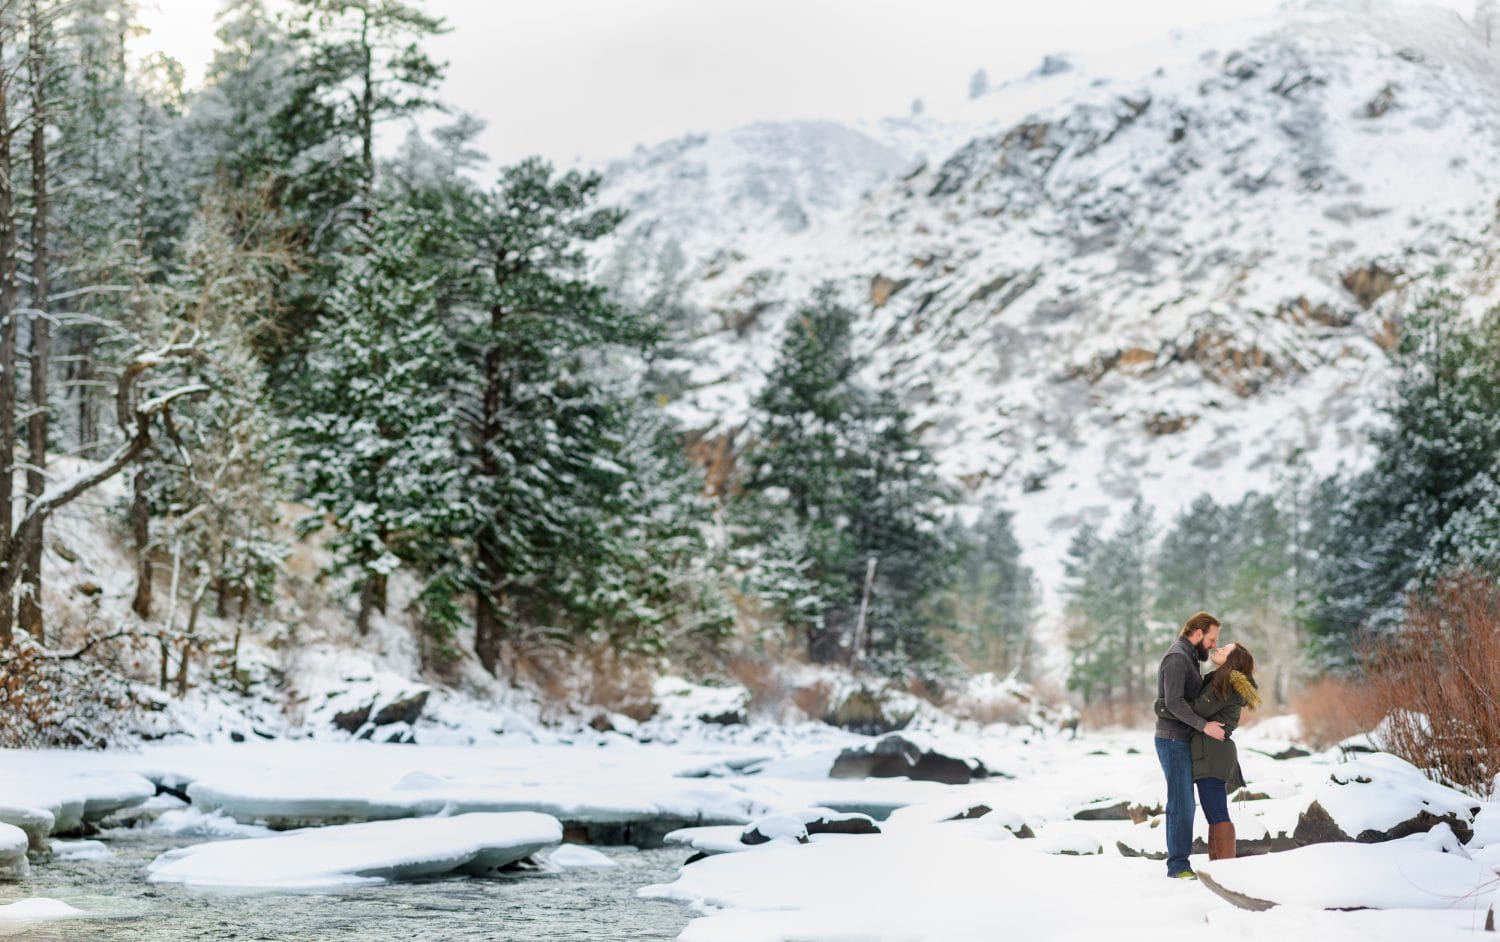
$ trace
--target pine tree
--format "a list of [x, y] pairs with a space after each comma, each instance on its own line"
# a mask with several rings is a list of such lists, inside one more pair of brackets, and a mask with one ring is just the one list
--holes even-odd
[[312, 343], [306, 373], [287, 424], [300, 452], [299, 468], [308, 501], [334, 524], [335, 571], [352, 571], [360, 595], [356, 623], [361, 634], [368, 632], [372, 611], [385, 609], [385, 579], [403, 560], [418, 561], [429, 544], [451, 532], [453, 520], [460, 514], [458, 484], [461, 473], [455, 450], [450, 402], [454, 351], [438, 317], [435, 277], [416, 249], [428, 221], [397, 206], [381, 207], [364, 253], [351, 256], [341, 268]]
[[1363, 630], [1387, 630], [1398, 621], [1406, 593], [1426, 587], [1447, 569], [1460, 564], [1485, 545], [1485, 495], [1492, 492], [1500, 455], [1500, 313], [1491, 312], [1477, 328], [1464, 321], [1457, 296], [1443, 289], [1425, 296], [1405, 319], [1395, 356], [1397, 383], [1386, 412], [1388, 424], [1373, 437], [1377, 456], [1373, 467], [1341, 484], [1343, 495], [1319, 545], [1318, 594], [1312, 613], [1312, 626], [1330, 662], [1348, 662], [1350, 640]]
[[1002, 673], [1028, 671], [1031, 651], [1031, 634], [1038, 604], [1038, 589], [1032, 571], [1024, 564], [1022, 549], [1014, 533], [1012, 512], [988, 504], [972, 527], [954, 526], [951, 539], [958, 548], [956, 580], [943, 596], [943, 614], [955, 627], [971, 668]]
[[[856, 384], [857, 361], [851, 346], [852, 311], [840, 303], [833, 285], [822, 285], [789, 322], [780, 353], [754, 403], [756, 416], [755, 443], [741, 458], [740, 500], [735, 509], [750, 544], [766, 544], [768, 536], [797, 555], [790, 559], [771, 557], [763, 572], [751, 574], [751, 590], [766, 598], [783, 598], [793, 603], [779, 613], [790, 627], [805, 634], [808, 654], [816, 662], [839, 658], [842, 645], [851, 642], [858, 598], [850, 593], [850, 572], [861, 592], [868, 563], [844, 525], [853, 501], [850, 429], [866, 395]], [[779, 537], [784, 525], [796, 528], [796, 539]], [[800, 596], [785, 591], [795, 586]]]
[[1090, 694], [1112, 697], [1117, 689], [1131, 703], [1141, 703], [1149, 687], [1146, 678], [1163, 633], [1151, 618], [1153, 591], [1151, 547], [1154, 527], [1152, 509], [1137, 497], [1113, 534], [1101, 541], [1087, 528], [1075, 534], [1067, 562], [1069, 605], [1075, 620], [1075, 660], [1069, 684]]
[[1230, 509], [1220, 505], [1205, 493], [1177, 515], [1162, 541], [1156, 564], [1158, 590], [1154, 612], [1155, 618], [1168, 623], [1182, 623], [1191, 613], [1202, 610], [1219, 611], [1230, 586], [1233, 571], [1237, 520]]
[[594, 206], [600, 177], [572, 172], [556, 176], [549, 164], [533, 158], [503, 171], [498, 188], [480, 203], [472, 227], [480, 279], [473, 316], [463, 329], [462, 352], [468, 378], [462, 392], [470, 506], [476, 510], [467, 535], [474, 567], [476, 651], [485, 668], [496, 672], [503, 642], [532, 611], [579, 611], [587, 581], [548, 579], [561, 560], [575, 573], [586, 573], [600, 554], [609, 554], [615, 544], [600, 532], [601, 501], [629, 478], [628, 463], [618, 460], [619, 430], [628, 412], [595, 378], [598, 362], [611, 350], [649, 345], [655, 329], [641, 313], [613, 303], [586, 277], [583, 247], [615, 229], [621, 214]]
[[874, 395], [857, 381], [859, 361], [852, 352], [852, 311], [840, 303], [835, 287], [823, 284], [790, 322], [778, 357], [756, 401], [755, 445], [742, 456], [741, 496], [734, 510], [744, 542], [761, 549], [751, 572], [750, 591], [779, 603], [779, 617], [806, 637], [808, 655], [816, 662], [869, 655], [879, 670], [905, 675], [942, 660], [931, 622], [935, 595], [951, 582], [954, 550], [940, 516], [948, 495], [936, 478], [933, 459], [911, 430], [910, 418], [890, 394]]
[[855, 553], [844, 579], [850, 587], [859, 586], [871, 560], [876, 561], [863, 633], [856, 628], [856, 657], [866, 657], [890, 676], [916, 676], [939, 664], [945, 657], [931, 623], [931, 601], [953, 578], [956, 550], [943, 523], [942, 511], [952, 497], [937, 478], [934, 459], [912, 430], [910, 417], [887, 390], [854, 417], [849, 453], [851, 467], [846, 528]]

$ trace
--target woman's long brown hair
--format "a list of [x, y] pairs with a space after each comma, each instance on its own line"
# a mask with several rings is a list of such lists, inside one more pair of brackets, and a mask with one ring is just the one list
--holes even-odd
[[1212, 671], [1209, 682], [1214, 698], [1221, 702], [1229, 700], [1235, 692], [1231, 684], [1231, 673], [1237, 670], [1253, 681], [1254, 657], [1243, 645], [1236, 644], [1226, 657], [1224, 664]]

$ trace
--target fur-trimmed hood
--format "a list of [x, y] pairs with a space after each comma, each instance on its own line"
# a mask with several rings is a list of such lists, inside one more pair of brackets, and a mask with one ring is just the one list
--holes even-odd
[[1232, 670], [1229, 678], [1230, 684], [1249, 708], [1254, 709], [1258, 708], [1262, 701], [1257, 688], [1253, 679], [1239, 670]]

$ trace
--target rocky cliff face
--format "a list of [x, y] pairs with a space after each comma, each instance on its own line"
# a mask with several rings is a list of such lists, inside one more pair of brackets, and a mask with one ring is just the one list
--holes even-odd
[[1295, 450], [1321, 470], [1361, 461], [1403, 300], [1444, 266], [1450, 282], [1489, 304], [1500, 166], [1500, 90], [1495, 55], [1450, 11], [1367, 5], [1317, 8], [1182, 36], [1113, 57], [1057, 59], [948, 114], [860, 126], [773, 124], [671, 142], [610, 166], [605, 197], [633, 211], [628, 227], [600, 260], [622, 291], [672, 307], [684, 337], [675, 410], [710, 439], [739, 427], [790, 314], [815, 283], [831, 277], [864, 314], [857, 329], [872, 381], [899, 388], [951, 477], [974, 499], [995, 495], [1017, 510], [1021, 538], [1046, 585], [1057, 588], [1066, 539], [1080, 522], [1106, 523], [1137, 494], [1167, 515], [1205, 490], [1224, 500], [1269, 485]]

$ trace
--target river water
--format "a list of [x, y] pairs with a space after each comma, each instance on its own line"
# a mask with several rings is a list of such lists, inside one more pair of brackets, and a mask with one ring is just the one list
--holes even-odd
[[237, 894], [207, 893], [145, 882], [145, 867], [159, 852], [195, 841], [166, 839], [143, 832], [120, 829], [100, 836], [114, 855], [100, 860], [46, 860], [33, 863], [31, 877], [17, 884], [0, 885], [0, 904], [29, 896], [58, 898], [97, 917], [0, 929], [0, 938], [38, 942], [93, 942], [205, 940], [271, 940], [275, 942], [393, 942], [436, 942], [442, 940], [665, 940], [677, 937], [690, 915], [678, 904], [635, 897], [639, 886], [672, 881], [688, 852], [679, 848], [600, 847], [619, 867], [515, 872], [488, 879], [458, 878], [371, 886], [324, 894]]

